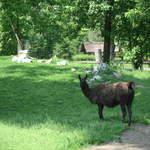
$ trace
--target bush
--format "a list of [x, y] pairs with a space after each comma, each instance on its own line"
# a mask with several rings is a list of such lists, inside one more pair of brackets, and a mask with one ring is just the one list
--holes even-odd
[[95, 61], [95, 55], [83, 54], [77, 54], [79, 55], [75, 55], [71, 58], [75, 61]]
[[81, 41], [77, 38], [78, 39], [74, 39], [70, 40], [67, 36], [65, 39], [64, 37], [64, 40], [60, 42], [57, 42], [54, 47], [53, 55], [56, 55], [58, 57], [68, 59], [68, 58], [70, 59], [73, 55], [77, 54], [79, 48], [80, 42]]
[[124, 55], [124, 59], [128, 61], [131, 61], [132, 65], [133, 65], [134, 69], [138, 69], [142, 67], [143, 63], [143, 59], [145, 54], [144, 55], [144, 51], [138, 46], [134, 46], [136, 47], [133, 47], [131, 51], [125, 51]]
[[29, 54], [32, 58], [33, 57], [41, 59], [46, 58], [50, 58], [50, 57], [52, 54], [52, 46], [51, 46], [49, 41], [47, 39], [43, 38], [43, 36], [39, 34], [34, 34], [36, 35], [33, 35], [30, 41], [30, 49]]
[[94, 86], [98, 84], [96, 83], [111, 83], [115, 82], [120, 81], [120, 77], [122, 81], [122, 74], [121, 76], [122, 69], [119, 65], [115, 63], [115, 65], [113, 62], [109, 64], [110, 65], [104, 63], [97, 65], [92, 68], [90, 69], [92, 70], [85, 70], [85, 73], [88, 74], [88, 81], [91, 86]]
[[55, 64], [60, 61], [65, 61], [63, 60], [65, 59], [61, 58], [55, 56], [53, 57], [52, 58], [52, 63]]
[[6, 56], [11, 55], [16, 55], [17, 53], [17, 42], [15, 38], [13, 37], [14, 36], [8, 33], [9, 34], [2, 33], [4, 34], [0, 33], [1, 34], [2, 34], [0, 38], [0, 53], [1, 57], [3, 55], [8, 55]]

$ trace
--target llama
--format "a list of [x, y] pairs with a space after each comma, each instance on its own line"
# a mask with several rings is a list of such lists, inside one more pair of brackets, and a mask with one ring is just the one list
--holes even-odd
[[104, 119], [103, 114], [103, 110], [104, 106], [111, 107], [109, 108], [114, 107], [118, 105], [120, 105], [122, 112], [122, 116], [124, 122], [127, 113], [126, 111], [126, 107], [127, 107], [129, 119], [128, 123], [129, 127], [131, 125], [132, 111], [131, 109], [132, 103], [134, 96], [134, 82], [118, 82], [110, 84], [100, 84], [93, 88], [90, 88], [87, 82], [86, 83], [87, 75], [83, 79], [79, 74], [80, 86], [82, 91], [85, 97], [87, 97], [89, 101], [93, 104], [97, 104], [98, 106], [98, 110], [99, 118], [103, 120]]

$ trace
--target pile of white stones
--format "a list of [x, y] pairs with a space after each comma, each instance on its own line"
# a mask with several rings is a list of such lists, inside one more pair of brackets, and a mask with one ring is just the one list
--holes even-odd
[[33, 60], [29, 57], [25, 56], [15, 56], [12, 58], [12, 62], [25, 63], [31, 63], [32, 61]]
[[68, 62], [65, 60], [61, 61], [60, 61], [56, 63], [56, 64], [60, 66], [64, 66], [68, 65]]
[[[92, 76], [91, 80], [90, 78], [89, 81], [90, 82], [94, 82], [92, 81], [99, 80], [97, 81], [103, 80], [103, 76], [105, 75], [101, 74], [102, 71], [109, 69], [109, 65], [108, 65], [104, 63], [101, 64], [96, 66], [95, 67], [94, 65], [92, 70], [86, 70], [85, 73], [87, 74], [91, 74]], [[113, 78], [118, 78], [118, 79], [122, 77], [122, 74], [118, 72], [111, 72], [113, 73], [109, 75]]]
[[28, 54], [29, 50], [19, 50], [18, 53], [18, 55], [13, 57], [12, 60], [12, 62], [25, 63], [31, 63], [32, 62], [32, 58], [28, 56]]

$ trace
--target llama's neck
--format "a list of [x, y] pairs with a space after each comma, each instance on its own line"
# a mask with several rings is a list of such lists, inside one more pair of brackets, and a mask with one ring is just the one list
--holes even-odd
[[88, 99], [90, 95], [90, 91], [91, 91], [87, 83], [83, 83], [85, 84], [80, 84], [80, 86], [84, 95], [85, 95]]

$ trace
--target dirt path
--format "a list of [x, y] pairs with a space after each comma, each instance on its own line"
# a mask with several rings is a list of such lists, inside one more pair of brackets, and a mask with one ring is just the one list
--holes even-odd
[[132, 125], [131, 128], [133, 128], [133, 129], [125, 131], [121, 137], [120, 141], [118, 142], [113, 142], [99, 146], [95, 146], [85, 149], [88, 150], [150, 150], [150, 126], [141, 124], [134, 124], [136, 125]]

